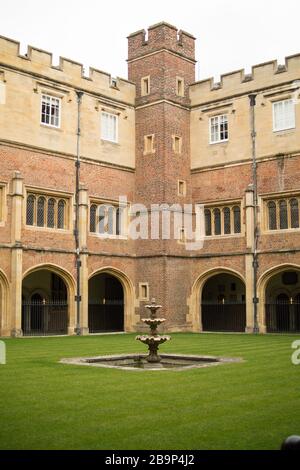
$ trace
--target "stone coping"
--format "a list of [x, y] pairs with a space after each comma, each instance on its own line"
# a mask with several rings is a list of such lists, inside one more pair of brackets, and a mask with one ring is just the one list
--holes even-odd
[[[96, 367], [114, 369], [137, 371], [178, 371], [189, 370], [195, 368], [203, 368], [227, 364], [240, 363], [245, 361], [241, 358], [234, 358], [210, 356], [187, 355], [177, 354], [160, 354], [162, 361], [161, 363], [153, 365], [147, 363], [145, 368], [140, 368], [132, 366], [129, 361], [134, 361], [145, 360], [148, 354], [122, 354], [120, 355], [111, 355], [90, 357], [64, 358], [59, 361], [62, 364]], [[124, 360], [124, 365], [114, 364], [112, 362], [119, 362]], [[171, 364], [175, 367], [170, 367]], [[165, 362], [166, 367], [163, 366]]]

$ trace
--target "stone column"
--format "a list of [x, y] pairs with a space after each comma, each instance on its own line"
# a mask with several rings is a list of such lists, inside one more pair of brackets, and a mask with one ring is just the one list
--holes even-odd
[[81, 263], [81, 271], [80, 284], [81, 298], [80, 321], [80, 335], [86, 335], [89, 333], [88, 324], [88, 263], [87, 242], [88, 214], [88, 194], [87, 189], [81, 182], [79, 192], [79, 239], [81, 255], [80, 257]]
[[254, 296], [254, 284], [253, 261], [254, 239], [254, 193], [253, 186], [249, 185], [246, 191], [245, 198], [245, 210], [246, 233], [246, 244], [249, 254], [245, 255], [245, 269], [246, 291], [246, 332], [251, 333], [253, 332], [254, 324], [254, 306], [253, 302]]
[[16, 171], [12, 180], [11, 207], [11, 241], [12, 245], [11, 260], [11, 335], [17, 337], [22, 335], [21, 323], [22, 321], [22, 270], [23, 272], [22, 261], [23, 251], [21, 241], [22, 218], [23, 208], [23, 180], [20, 173]]

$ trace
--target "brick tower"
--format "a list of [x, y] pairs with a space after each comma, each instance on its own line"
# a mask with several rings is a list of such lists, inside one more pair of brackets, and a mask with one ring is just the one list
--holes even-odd
[[[167, 23], [159, 23], [149, 28], [147, 41], [146, 32], [142, 30], [128, 36], [129, 46], [128, 64], [129, 70], [129, 80], [136, 84], [136, 183], [135, 199], [137, 203], [141, 203], [148, 207], [152, 204], [178, 204], [182, 206], [191, 202], [190, 122], [189, 87], [195, 80], [195, 38]], [[137, 268], [137, 283], [149, 283], [150, 297], [155, 297], [164, 305], [163, 315], [168, 319], [168, 329], [183, 329], [187, 327], [187, 299], [190, 289], [190, 257], [185, 248], [178, 240], [160, 240], [139, 240], [136, 247], [138, 257]]]

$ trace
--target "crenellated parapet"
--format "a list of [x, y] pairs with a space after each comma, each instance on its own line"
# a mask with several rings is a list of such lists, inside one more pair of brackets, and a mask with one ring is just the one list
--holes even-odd
[[128, 36], [128, 61], [130, 61], [162, 49], [165, 49], [181, 55], [192, 61], [195, 61], [195, 38], [190, 34], [182, 30], [178, 31], [176, 27], [164, 22], [148, 27], [148, 36], [146, 39], [147, 33], [145, 30], [140, 30]]
[[251, 74], [246, 74], [244, 69], [235, 71], [221, 75], [221, 82], [216, 82], [211, 78], [197, 82], [191, 85], [190, 90], [190, 97], [193, 105], [195, 105], [226, 98], [231, 96], [240, 95], [268, 88], [275, 86], [279, 86], [300, 79], [300, 54], [287, 57], [284, 65], [280, 65], [277, 60], [275, 60], [252, 66]]
[[117, 77], [114, 81], [110, 74], [93, 68], [89, 68], [89, 73], [87, 77], [82, 64], [60, 56], [58, 66], [53, 65], [53, 57], [52, 53], [30, 46], [28, 46], [26, 55], [20, 55], [20, 43], [0, 35], [0, 70], [6, 68], [30, 74], [40, 79], [43, 78], [93, 93], [103, 94], [115, 99], [124, 101], [129, 104], [133, 104], [135, 97], [135, 85], [125, 79]]

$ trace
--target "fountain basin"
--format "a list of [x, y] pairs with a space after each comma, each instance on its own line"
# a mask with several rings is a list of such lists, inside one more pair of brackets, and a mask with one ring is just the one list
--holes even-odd
[[161, 361], [158, 363], [148, 363], [146, 354], [126, 354], [124, 355], [103, 356], [86, 358], [74, 358], [62, 359], [59, 363], [66, 364], [105, 368], [110, 368], [126, 370], [146, 371], [171, 370], [178, 371], [189, 370], [195, 368], [203, 368], [221, 365], [243, 362], [243, 359], [239, 358], [232, 358], [208, 356], [203, 356], [171, 354], [160, 354]]

